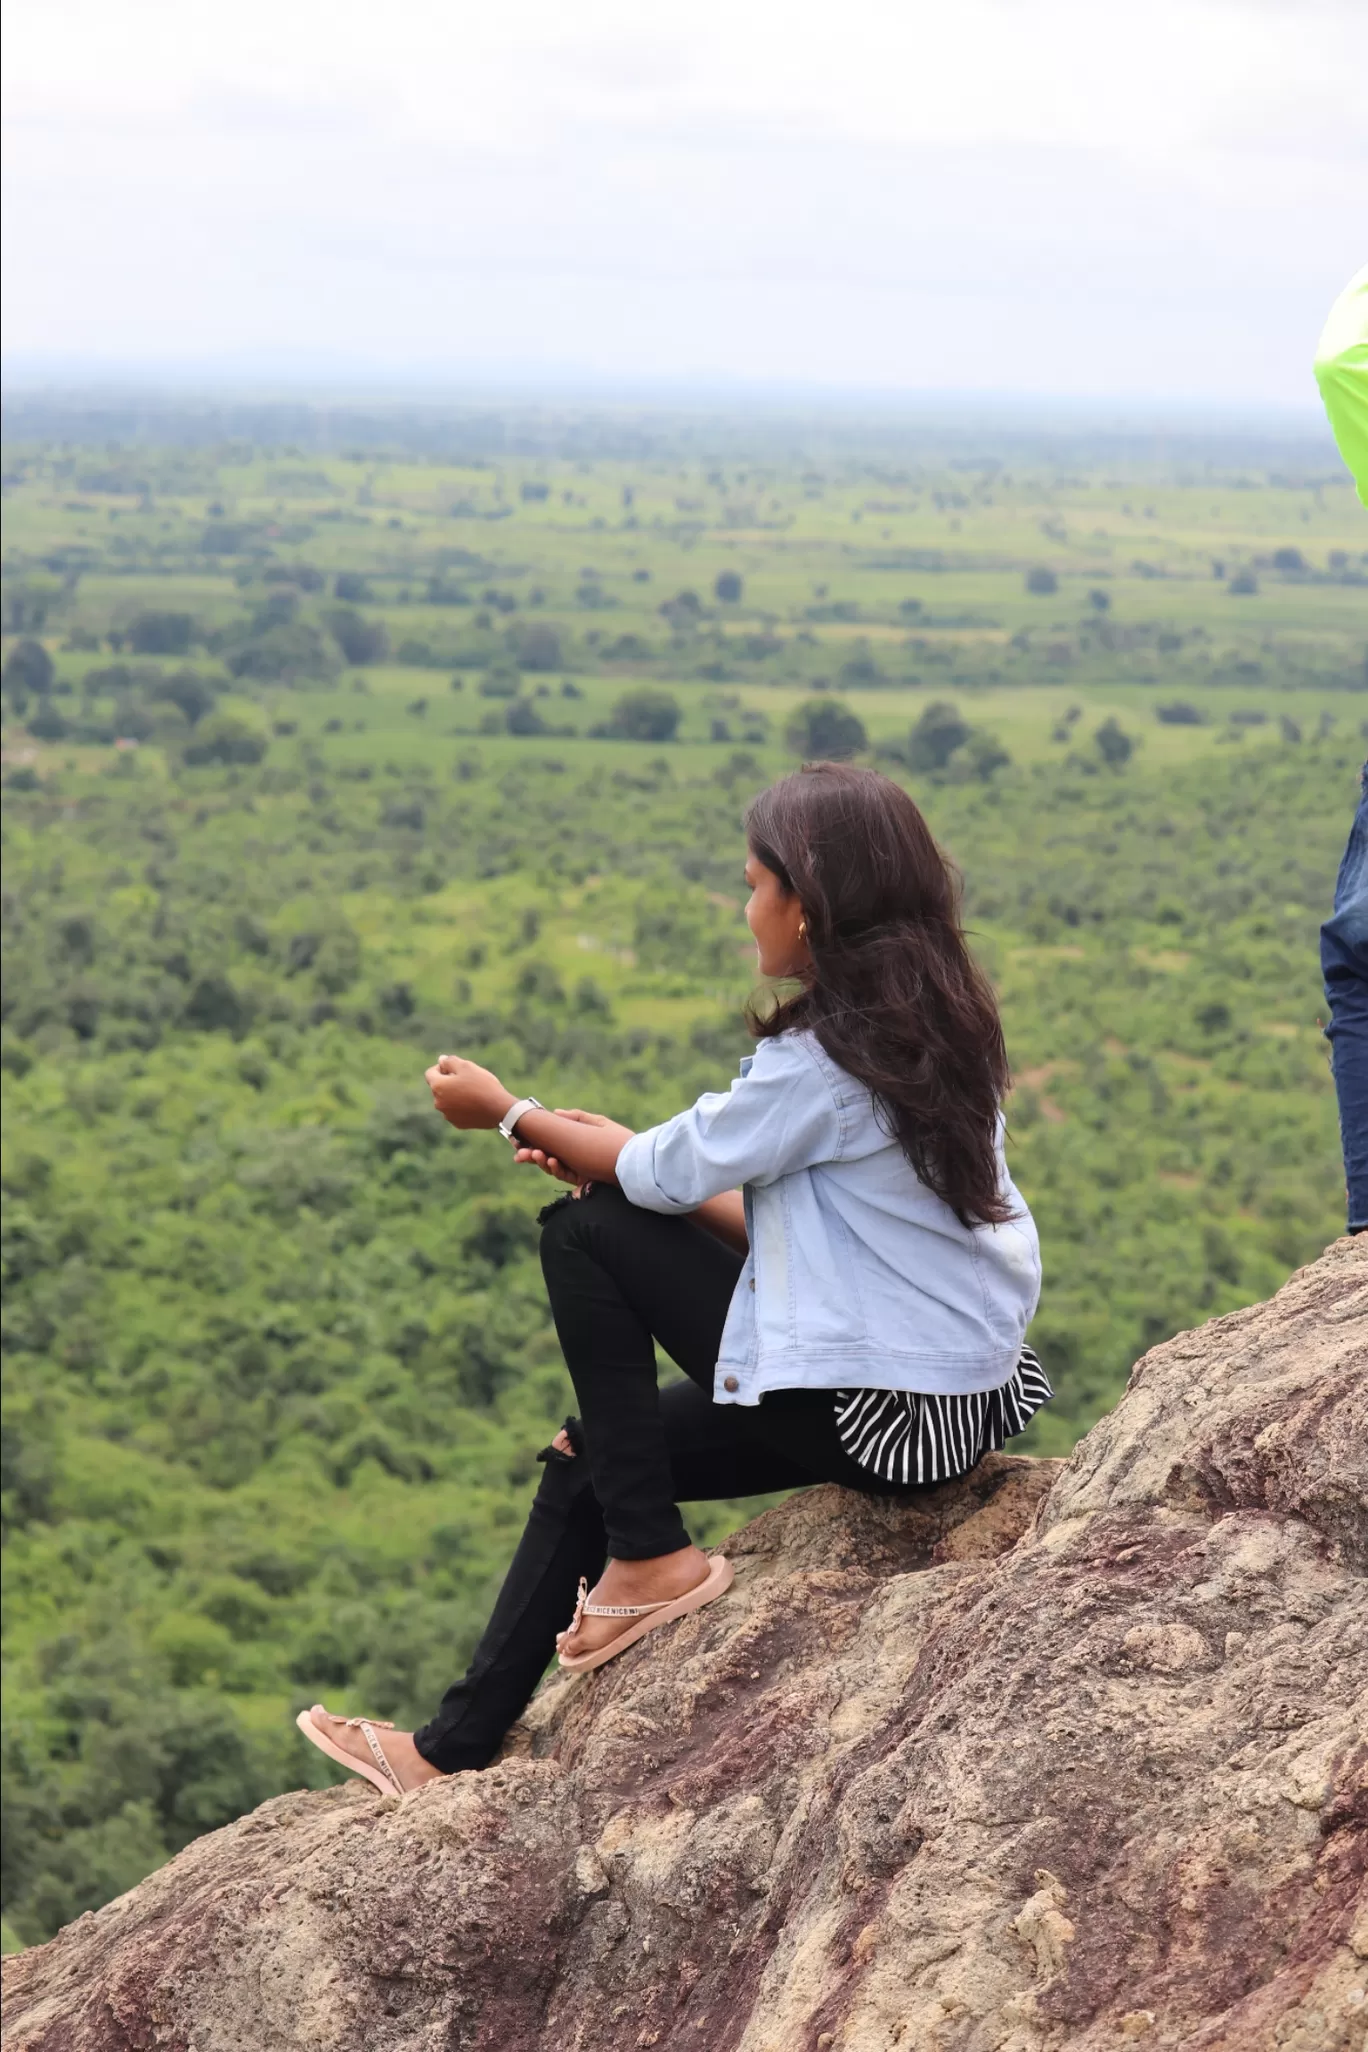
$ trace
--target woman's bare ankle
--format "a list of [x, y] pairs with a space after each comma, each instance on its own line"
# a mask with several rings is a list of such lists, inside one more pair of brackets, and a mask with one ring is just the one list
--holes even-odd
[[697, 1583], [707, 1573], [707, 1558], [697, 1546], [689, 1544], [670, 1553], [641, 1560], [621, 1560], [611, 1557], [605, 1567], [603, 1582], [622, 1589], [654, 1590], [664, 1588], [674, 1593], [683, 1593]]

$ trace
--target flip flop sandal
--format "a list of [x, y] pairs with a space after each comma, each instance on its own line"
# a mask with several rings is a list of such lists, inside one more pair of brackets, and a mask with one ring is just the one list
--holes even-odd
[[[390, 1730], [395, 1728], [392, 1722], [354, 1718], [343, 1720], [347, 1728], [360, 1729], [376, 1764], [372, 1765], [339, 1747], [315, 1721], [311, 1711], [301, 1711], [296, 1718], [297, 1728], [312, 1744], [341, 1766], [366, 1779], [382, 1793], [403, 1795], [405, 1791], [397, 1774], [386, 1757], [376, 1733], [377, 1729]], [[324, 1710], [324, 1706], [315, 1704], [314, 1709]]]
[[613, 1617], [636, 1620], [606, 1645], [581, 1657], [559, 1653], [559, 1667], [570, 1672], [584, 1672], [600, 1667], [654, 1629], [694, 1611], [726, 1592], [735, 1577], [731, 1561], [718, 1555], [709, 1562], [709, 1572], [704, 1581], [677, 1599], [635, 1606], [610, 1606], [589, 1604], [587, 1582], [581, 1577], [574, 1617], [562, 1639], [574, 1633], [583, 1617]]

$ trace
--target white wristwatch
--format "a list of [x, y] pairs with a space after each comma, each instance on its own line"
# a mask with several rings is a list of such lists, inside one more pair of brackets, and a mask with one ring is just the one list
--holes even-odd
[[546, 1108], [533, 1096], [526, 1096], [515, 1101], [499, 1124], [497, 1129], [501, 1135], [513, 1145], [517, 1145], [515, 1130], [519, 1121], [529, 1110]]

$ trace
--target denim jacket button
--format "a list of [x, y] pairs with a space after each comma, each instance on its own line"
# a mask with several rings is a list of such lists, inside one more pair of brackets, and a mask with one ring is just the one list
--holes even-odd
[[733, 1375], [729, 1375], [724, 1378], [723, 1386], [726, 1391], [730, 1393], [735, 1393], [739, 1388], [739, 1382], [737, 1377]]

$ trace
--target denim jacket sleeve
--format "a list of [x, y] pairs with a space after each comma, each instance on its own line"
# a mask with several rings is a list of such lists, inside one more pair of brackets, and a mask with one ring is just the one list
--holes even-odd
[[617, 1180], [630, 1202], [662, 1213], [691, 1211], [708, 1198], [743, 1184], [764, 1184], [811, 1165], [839, 1158], [845, 1134], [841, 1109], [825, 1069], [800, 1033], [763, 1040], [728, 1092], [705, 1093], [694, 1106], [660, 1126], [638, 1133], [624, 1146], [617, 1163]]

